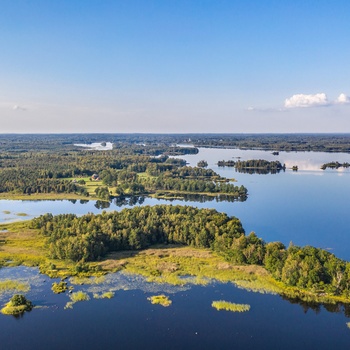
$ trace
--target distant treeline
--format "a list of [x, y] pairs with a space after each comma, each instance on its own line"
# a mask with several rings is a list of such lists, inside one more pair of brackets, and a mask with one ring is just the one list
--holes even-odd
[[201, 248], [210, 248], [222, 255], [229, 261], [235, 264], [255, 264], [264, 266], [272, 275], [275, 279], [289, 285], [310, 290], [317, 293], [327, 293], [350, 298], [350, 263], [337, 258], [332, 254], [324, 250], [308, 246], [302, 247], [291, 245], [287, 248], [280, 242], [266, 243], [252, 232], [246, 237], [240, 221], [234, 217], [229, 217], [212, 209], [202, 209], [186, 206], [157, 205], [152, 207], [148, 206], [125, 209], [120, 212], [103, 213], [99, 215], [89, 214], [81, 217], [71, 214], [54, 216], [47, 214], [32, 220], [32, 228], [40, 229], [42, 234], [46, 237], [50, 256], [56, 259], [70, 259], [79, 262], [99, 260], [110, 251], [144, 249], [156, 243], [172, 243], [183, 244]]
[[[256, 149], [272, 151], [297, 151], [350, 152], [350, 134], [229, 134], [225, 133], [217, 134], [119, 134], [50, 134], [46, 135], [38, 134], [29, 134], [25, 135], [15, 134], [6, 134], [0, 135], [0, 151], [3, 152], [11, 151], [18, 152], [44, 151], [49, 152], [66, 151], [66, 152], [79, 150], [79, 148], [74, 146], [75, 143], [112, 142], [115, 149], [133, 148], [133, 153], [147, 154], [151, 151], [156, 155], [165, 153], [162, 148], [180, 144], [187, 144], [192, 147], [212, 147], [248, 149]], [[199, 152], [195, 148], [191, 151], [173, 149], [170, 153], [184, 154], [183, 152]]]

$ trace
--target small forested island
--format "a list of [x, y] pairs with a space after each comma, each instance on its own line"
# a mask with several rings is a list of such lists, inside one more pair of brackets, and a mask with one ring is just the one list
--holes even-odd
[[240, 160], [236, 161], [230, 160], [226, 161], [222, 160], [217, 163], [219, 167], [234, 167], [237, 171], [245, 173], [254, 173], [265, 174], [272, 173], [272, 174], [280, 172], [281, 170], [285, 171], [286, 166], [281, 164], [279, 161], [270, 161], [259, 159], [251, 159], [253, 160], [242, 161]]
[[30, 311], [33, 309], [33, 305], [31, 301], [27, 300], [25, 296], [20, 294], [15, 294], [5, 306], [0, 310], [2, 314], [9, 315], [18, 316], [26, 311]]
[[338, 161], [334, 161], [332, 162], [326, 163], [321, 166], [321, 167], [322, 170], [326, 170], [328, 168], [334, 169], [343, 168], [348, 168], [350, 167], [350, 163], [346, 162], [342, 163], [339, 163]]

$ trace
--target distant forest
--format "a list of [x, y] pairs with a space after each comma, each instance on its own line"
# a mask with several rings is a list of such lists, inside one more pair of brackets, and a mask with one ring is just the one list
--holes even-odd
[[198, 147], [223, 147], [245, 149], [256, 149], [274, 151], [297, 151], [350, 152], [350, 134], [111, 134], [4, 134], [0, 135], [0, 152], [9, 151], [26, 152], [42, 150], [63, 150], [70, 151], [78, 149], [72, 144], [77, 143], [108, 142], [113, 143], [115, 148], [121, 148], [132, 145], [142, 153], [144, 145], [156, 147], [178, 144], [188, 144]]

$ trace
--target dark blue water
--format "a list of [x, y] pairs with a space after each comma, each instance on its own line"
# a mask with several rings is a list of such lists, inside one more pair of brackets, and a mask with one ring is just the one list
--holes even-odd
[[[237, 288], [230, 284], [212, 284], [206, 287], [194, 286], [188, 290], [168, 294], [173, 304], [166, 308], [159, 305], [152, 305], [146, 298], [153, 294], [141, 290], [117, 291], [113, 299], [95, 299], [85, 302], [76, 303], [72, 309], [64, 310], [64, 305], [67, 300], [67, 295], [53, 295], [49, 290], [52, 281], [45, 281], [41, 287], [41, 293], [35, 293], [31, 296], [34, 302], [40, 305], [43, 301], [40, 296], [45, 295], [45, 309], [36, 309], [19, 318], [0, 316], [1, 338], [2, 349], [163, 349], [282, 349], [347, 349], [350, 341], [350, 331], [345, 324], [347, 320], [342, 312], [330, 313], [321, 306], [317, 312], [288, 302], [278, 296], [247, 292]], [[211, 307], [212, 301], [221, 299], [237, 303], [248, 303], [251, 307], [250, 312], [238, 313], [217, 310]]]
[[[28, 295], [36, 304], [47, 308], [36, 309], [18, 319], [0, 314], [0, 349], [194, 349], [350, 349], [350, 330], [345, 323], [350, 321], [342, 306], [325, 307], [318, 305], [308, 306], [296, 304], [274, 295], [264, 295], [239, 289], [231, 284], [213, 284], [205, 287], [193, 286], [187, 290], [164, 291], [174, 303], [168, 308], [151, 304], [146, 298], [152, 294], [148, 288], [134, 287], [128, 291], [116, 290], [114, 299], [108, 300], [95, 299], [75, 304], [72, 310], [63, 310], [69, 295], [53, 295], [50, 289], [52, 281], [46, 278], [44, 282], [39, 282]], [[222, 150], [201, 149], [199, 154], [185, 157], [192, 166], [202, 159], [206, 159], [210, 167], [224, 176], [236, 178], [238, 186], [242, 184], [248, 188], [249, 196], [246, 202], [220, 202], [215, 200], [202, 203], [173, 201], [172, 204], [184, 204], [213, 208], [238, 217], [242, 222], [246, 232], [254, 231], [267, 241], [281, 241], [288, 245], [290, 241], [298, 245], [312, 245], [328, 249], [339, 257], [350, 260], [350, 217], [348, 213], [350, 193], [350, 169], [321, 171], [319, 166], [330, 161], [350, 161], [350, 156], [346, 154], [304, 153], [291, 153], [281, 152], [277, 158], [268, 152], [256, 151]], [[85, 203], [65, 201], [0, 201], [0, 220], [5, 222], [23, 218], [16, 215], [21, 212], [29, 213], [29, 218], [47, 212], [56, 214], [72, 212], [81, 215], [91, 211], [97, 213], [104, 209], [92, 201]], [[244, 160], [256, 158], [280, 161], [290, 167], [298, 164], [299, 172], [289, 170], [273, 175], [253, 175], [237, 173], [231, 168], [218, 168], [215, 163], [219, 160], [236, 159], [237, 156]], [[251, 304], [251, 311], [244, 313], [220, 312], [211, 307], [212, 301], [222, 299], [237, 303]], [[146, 198], [135, 205], [151, 205], [169, 202]], [[107, 210], [121, 210], [122, 206], [111, 203]], [[0, 303], [7, 301], [8, 297], [2, 296]], [[0, 279], [4, 278], [0, 269]]]

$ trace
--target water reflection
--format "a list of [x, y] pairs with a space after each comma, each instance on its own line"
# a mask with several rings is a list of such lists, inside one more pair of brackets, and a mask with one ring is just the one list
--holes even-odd
[[246, 174], [257, 174], [262, 175], [273, 174], [277, 174], [281, 172], [281, 171], [285, 172], [285, 169], [269, 169], [271, 170], [265, 169], [257, 169], [245, 168], [239, 169], [235, 168], [235, 172]]

